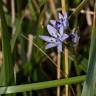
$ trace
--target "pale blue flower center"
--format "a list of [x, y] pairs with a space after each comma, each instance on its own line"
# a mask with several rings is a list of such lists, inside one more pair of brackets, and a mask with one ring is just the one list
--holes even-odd
[[61, 39], [62, 36], [58, 36], [57, 34], [56, 42], [63, 42]]

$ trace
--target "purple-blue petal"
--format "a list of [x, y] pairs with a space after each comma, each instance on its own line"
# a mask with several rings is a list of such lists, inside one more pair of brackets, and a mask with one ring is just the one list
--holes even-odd
[[70, 36], [64, 33], [62, 37], [61, 38], [62, 43], [64, 40], [65, 40]]
[[47, 25], [47, 29], [50, 35], [54, 37], [57, 37], [57, 31], [53, 26], [49, 25]]
[[62, 22], [64, 27], [66, 30], [69, 26], [69, 23], [67, 19], [66, 19]]
[[59, 20], [64, 17], [63, 16], [60, 12], [58, 15], [59, 15], [58, 18], [59, 16]]
[[69, 37], [69, 41], [70, 39], [74, 44], [73, 45], [74, 47], [77, 46], [78, 42], [79, 42], [79, 38], [80, 38], [77, 33], [78, 32], [72, 32]]
[[63, 16], [60, 12], [59, 15], [59, 19], [61, 23], [62, 25], [63, 23], [64, 29], [67, 29], [69, 25], [67, 13], [64, 13]]
[[62, 37], [64, 33], [64, 28], [65, 27], [61, 26], [59, 32]]
[[46, 36], [39, 36], [41, 39], [47, 42], [56, 42], [56, 39], [52, 37]]
[[50, 20], [50, 22], [55, 28], [56, 22], [56, 20]]
[[79, 39], [79, 37], [76, 37], [72, 39], [74, 43], [78, 43]]
[[55, 43], [49, 43], [45, 46], [45, 50], [46, 49], [52, 48], [57, 46], [57, 44]]
[[58, 21], [56, 21], [55, 27], [58, 31], [62, 25], [62, 23]]

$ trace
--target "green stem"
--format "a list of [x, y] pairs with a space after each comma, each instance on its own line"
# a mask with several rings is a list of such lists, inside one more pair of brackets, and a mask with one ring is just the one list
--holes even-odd
[[73, 12], [69, 18], [69, 19], [73, 16], [78, 15], [83, 8], [84, 7], [85, 7], [88, 2], [89, 1], [91, 0], [83, 0], [75, 10], [74, 12], [73, 10]]
[[1, 71], [2, 76], [1, 74], [1, 78], [3, 79], [0, 79], [0, 85], [2, 86], [6, 86], [14, 84], [14, 74], [12, 61], [11, 54], [10, 39], [10, 35], [8, 31], [7, 23], [6, 23], [4, 11], [3, 12], [2, 0], [0, 0], [0, 13], [1, 23], [2, 29], [1, 33], [2, 37], [2, 45], [3, 59], [3, 63]]
[[86, 80], [86, 76], [76, 76], [78, 77], [73, 77], [65, 79], [58, 80], [48, 81], [41, 82], [37, 83], [29, 84], [19, 85], [15, 86], [3, 87], [0, 88], [0, 94], [7, 94], [12, 93], [23, 92], [33, 90], [38, 90], [48, 88], [60, 86], [64, 86], [66, 84], [74, 84], [82, 82]]

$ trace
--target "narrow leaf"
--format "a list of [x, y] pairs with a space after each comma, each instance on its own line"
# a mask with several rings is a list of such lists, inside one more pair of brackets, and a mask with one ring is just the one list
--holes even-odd
[[1, 23], [2, 29], [1, 33], [2, 37], [2, 44], [3, 58], [3, 64], [1, 69], [1, 73], [2, 75], [1, 76], [3, 77], [0, 77], [0, 84], [1, 86], [5, 86], [14, 84], [14, 76], [13, 71], [14, 73], [13, 68], [13, 66], [11, 58], [11, 54], [10, 41], [10, 36], [8, 30], [7, 24], [5, 19], [5, 15], [3, 10], [2, 1], [0, 0], [0, 11]]
[[55, 80], [51, 81], [47, 81], [36, 83], [28, 84], [13, 86], [5, 87], [1, 87], [0, 90], [0, 94], [3, 94], [5, 91], [5, 94], [11, 93], [24, 92], [32, 90], [38, 90], [42, 89], [55, 87], [60, 86], [64, 86], [66, 84], [74, 84], [79, 83], [85, 80], [86, 78], [86, 76], [78, 76], [76, 77], [72, 77], [67, 79]]
[[80, 96], [94, 96], [95, 94], [96, 80], [96, 5], [95, 3], [95, 7], [94, 16], [93, 25], [91, 39], [90, 51], [89, 56], [89, 60], [88, 64], [89, 66], [88, 65], [87, 79], [84, 84], [83, 91], [82, 90], [82, 95]]

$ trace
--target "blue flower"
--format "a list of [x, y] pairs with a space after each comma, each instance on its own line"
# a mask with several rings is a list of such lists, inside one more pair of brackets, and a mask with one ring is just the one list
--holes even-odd
[[66, 29], [70, 26], [69, 25], [67, 13], [64, 13], [63, 16], [60, 12], [58, 15], [59, 20], [58, 21], [54, 20], [50, 20], [50, 22], [58, 31], [61, 27], [62, 26], [63, 26], [65, 30]]
[[64, 13], [63, 15], [59, 13], [59, 19], [62, 24], [64, 27], [64, 29], [66, 29], [70, 26], [69, 25], [67, 13]]
[[50, 35], [51, 36], [48, 36], [44, 35], [39, 37], [48, 43], [47, 44], [45, 47], [45, 49], [48, 49], [53, 47], [57, 47], [58, 51], [61, 52], [62, 52], [62, 43], [69, 37], [65, 32], [64, 34], [64, 29], [62, 25], [59, 30], [56, 30], [53, 26], [49, 25], [47, 25], [47, 29]]
[[78, 36], [77, 32], [72, 32], [69, 36], [69, 40], [70, 40], [74, 43], [74, 47], [75, 46], [78, 44], [79, 40], [80, 37]]

